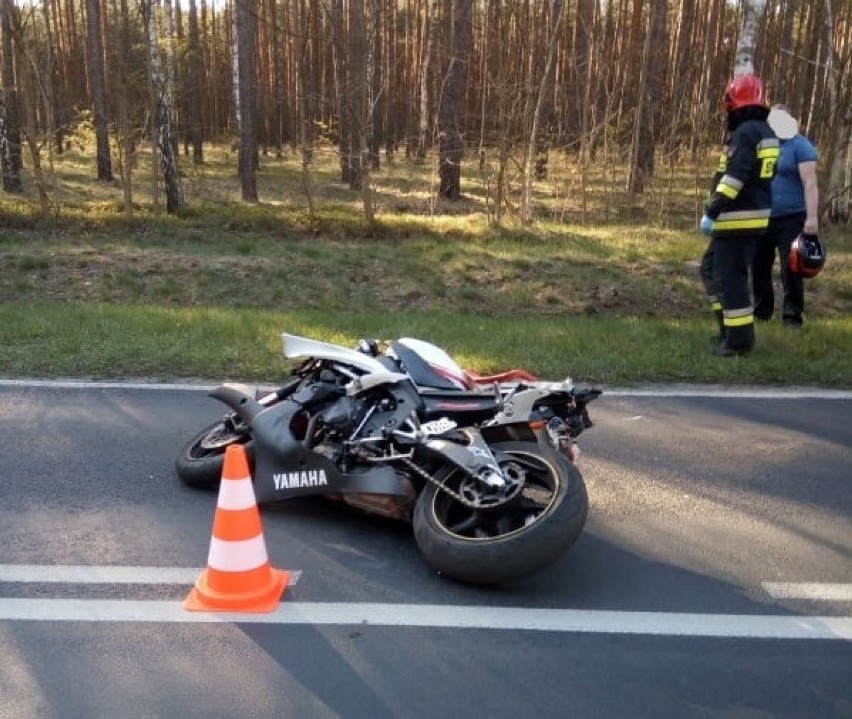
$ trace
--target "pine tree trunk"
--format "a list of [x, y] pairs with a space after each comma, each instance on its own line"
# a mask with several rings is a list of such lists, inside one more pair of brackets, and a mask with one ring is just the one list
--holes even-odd
[[44, 19], [45, 33], [45, 66], [43, 70], [45, 76], [42, 83], [42, 94], [44, 98], [46, 125], [45, 131], [50, 140], [48, 144], [48, 155], [51, 173], [53, 172], [53, 150], [57, 147], [61, 153], [61, 137], [57, 130], [58, 121], [57, 108], [57, 75], [56, 52], [50, 0], [42, 0], [42, 11]]
[[341, 182], [349, 185], [351, 181], [351, 137], [350, 116], [352, 112], [348, 78], [347, 53], [344, 49], [347, 45], [344, 27], [343, 0], [331, 0], [330, 20], [332, 35], [333, 52], [336, 92], [339, 122], [339, 136], [338, 141], [341, 176]]
[[523, 184], [521, 206], [521, 213], [523, 221], [527, 223], [531, 222], [533, 218], [532, 205], [532, 184], [533, 164], [540, 141], [540, 128], [545, 112], [546, 98], [550, 88], [558, 40], [560, 35], [563, 15], [563, 5], [562, 0], [551, 0], [550, 10], [551, 14], [552, 30], [548, 45], [548, 53], [545, 68], [538, 89], [524, 164]]
[[283, 83], [284, 79], [284, 55], [283, 41], [279, 21], [278, 7], [274, 2], [271, 11], [271, 31], [273, 45], [272, 52], [273, 74], [273, 131], [272, 142], [275, 148], [275, 153], [278, 158], [283, 157], [284, 117], [284, 106], [285, 100]]
[[[828, 190], [821, 195], [821, 209], [827, 208], [828, 219], [835, 223], [852, 221], [852, 86], [844, 88], [840, 74], [836, 68], [836, 60], [833, 48], [829, 46], [826, 59], [825, 76], [828, 89], [826, 114], [829, 131], [827, 147], [824, 155], [827, 159], [820, 171], [820, 186]], [[833, 36], [835, 21], [831, 0], [824, 0], [826, 20], [825, 34], [828, 39]], [[847, 58], [852, 54], [852, 49], [847, 45]]]
[[194, 164], [202, 164], [204, 160], [203, 155], [202, 87], [203, 75], [203, 68], [199, 36], [198, 19], [196, 0], [189, 0], [189, 53], [188, 60], [189, 64], [190, 124], [190, 138], [193, 150], [192, 155]]
[[445, 12], [452, 14], [448, 16], [448, 23], [451, 30], [451, 38], [446, 38], [450, 49], [449, 56], [446, 60], [445, 79], [439, 101], [439, 196], [445, 199], [456, 200], [461, 199], [461, 164], [464, 150], [462, 130], [467, 74], [470, 53], [472, 0], [455, 0], [445, 6]]
[[368, 46], [367, 65], [367, 90], [368, 94], [367, 103], [368, 110], [367, 121], [368, 156], [371, 169], [377, 171], [380, 167], [380, 150], [383, 136], [384, 104], [384, 95], [382, 91], [383, 77], [382, 43], [384, 35], [377, 0], [370, 0], [371, 12], [367, 21], [369, 26], [367, 34], [371, 41]]
[[352, 117], [353, 157], [356, 163], [353, 168], [354, 189], [358, 189], [361, 194], [364, 213], [368, 226], [372, 226], [375, 222], [369, 164], [367, 131], [368, 119], [367, 92], [366, 45], [364, 15], [364, 0], [350, 0], [350, 70], [351, 92], [353, 107]]
[[23, 113], [22, 133], [27, 144], [31, 161], [31, 171], [39, 202], [39, 208], [41, 216], [48, 216], [52, 202], [48, 194], [42, 166], [41, 153], [41, 144], [39, 140], [39, 129], [37, 123], [38, 113], [37, 109], [38, 103], [36, 98], [38, 81], [36, 77], [38, 69], [31, 53], [31, 48], [27, 47], [24, 37], [23, 29], [19, 25], [15, 29], [15, 39], [17, 79], [24, 107], [30, 110]]
[[637, 193], [644, 190], [647, 179], [653, 175], [655, 163], [655, 139], [658, 131], [654, 124], [655, 110], [661, 101], [663, 80], [664, 58], [661, 54], [665, 51], [666, 7], [666, 0], [650, 0], [649, 28], [646, 34], [637, 107], [635, 117], [634, 133], [631, 145], [631, 159], [628, 172], [627, 187], [628, 192]]
[[435, 34], [435, 26], [437, 22], [433, 17], [434, 7], [433, 0], [425, 0], [422, 36], [423, 34], [423, 49], [420, 61], [420, 101], [416, 158], [418, 162], [423, 162], [426, 156], [429, 130], [429, 88], [430, 68], [433, 51], [433, 38]]
[[100, 0], [86, 0], [88, 30], [87, 43], [90, 75], [89, 79], [92, 97], [96, 140], [96, 152], [97, 180], [107, 182], [113, 179], [108, 127], [107, 95], [104, 68], [103, 43]]
[[0, 105], [0, 162], [2, 162], [2, 178], [4, 192], [19, 193], [24, 190], [21, 178], [22, 163], [18, 101], [18, 94], [15, 73], [14, 50], [12, 34], [12, 15], [18, 11], [12, 0], [0, 0], [0, 12], [2, 24], [2, 71], [3, 101]]
[[256, 124], [257, 120], [256, 85], [256, 20], [257, 4], [256, 0], [236, 0], [236, 29], [238, 57], [240, 137], [239, 146], [239, 171], [242, 199], [247, 202], [258, 202], [258, 195], [256, 174], [258, 157], [257, 150]]
[[131, 216], [133, 212], [132, 189], [132, 178], [135, 156], [134, 141], [131, 132], [129, 113], [129, 88], [128, 73], [129, 65], [128, 56], [131, 48], [130, 37], [130, 22], [128, 0], [121, 0], [120, 7], [120, 42], [118, 68], [119, 76], [118, 88], [119, 120], [119, 129], [121, 153], [121, 176], [123, 193], [124, 211], [127, 216]]
[[312, 68], [310, 60], [310, 47], [308, 39], [311, 35], [307, 32], [310, 22], [310, 13], [305, 4], [305, 0], [299, 0], [298, 6], [299, 10], [298, 25], [304, 30], [300, 33], [299, 46], [300, 53], [298, 67], [299, 93], [299, 105], [302, 167], [301, 176], [303, 189], [311, 216], [315, 213], [314, 187], [311, 169], [314, 145], [312, 90], [313, 86], [312, 77]]

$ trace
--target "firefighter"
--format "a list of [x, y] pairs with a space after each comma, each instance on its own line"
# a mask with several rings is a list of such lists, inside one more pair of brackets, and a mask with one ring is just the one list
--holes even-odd
[[700, 229], [711, 238], [701, 262], [700, 273], [720, 330], [711, 349], [714, 354], [725, 357], [749, 354], [754, 344], [754, 318], [749, 279], [749, 272], [758, 239], [766, 234], [771, 208], [771, 185], [779, 153], [779, 141], [766, 121], [769, 111], [762, 81], [752, 73], [736, 76], [727, 86], [722, 103], [727, 114], [727, 140], [712, 181], [711, 195], [705, 205]]

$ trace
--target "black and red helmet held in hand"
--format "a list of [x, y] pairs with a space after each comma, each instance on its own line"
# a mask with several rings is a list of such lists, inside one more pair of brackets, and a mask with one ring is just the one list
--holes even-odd
[[817, 276], [824, 266], [826, 259], [826, 248], [817, 235], [813, 235], [801, 233], [792, 243], [788, 263], [788, 269], [792, 274], [807, 278]]

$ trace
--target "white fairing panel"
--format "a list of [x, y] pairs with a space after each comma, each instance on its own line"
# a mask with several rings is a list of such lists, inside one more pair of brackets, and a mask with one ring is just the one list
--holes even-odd
[[338, 361], [358, 368], [370, 373], [378, 372], [387, 373], [387, 368], [374, 358], [352, 349], [299, 336], [283, 333], [282, 337], [284, 349], [284, 355], [289, 358], [304, 357], [314, 357]]
[[440, 374], [452, 380], [462, 388], [468, 387], [469, 381], [466, 374], [448, 354], [441, 348], [431, 343], [413, 338], [400, 338], [399, 342], [413, 350], [425, 361], [430, 365], [441, 370]]

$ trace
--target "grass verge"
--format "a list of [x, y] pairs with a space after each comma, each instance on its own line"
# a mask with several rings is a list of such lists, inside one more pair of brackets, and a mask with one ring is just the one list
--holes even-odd
[[484, 373], [519, 365], [545, 378], [560, 379], [570, 375], [576, 382], [609, 385], [631, 385], [658, 382], [794, 385], [852, 387], [848, 353], [852, 336], [852, 319], [818, 319], [796, 334], [775, 323], [760, 326], [756, 351], [748, 358], [718, 359], [707, 354], [709, 320], [608, 317], [479, 317], [410, 312], [310, 312], [215, 308], [174, 308], [93, 304], [36, 304], [6, 303], [0, 307], [0, 374], [7, 377], [72, 377], [94, 379], [195, 379], [276, 382], [288, 368], [282, 356], [280, 334], [284, 331], [353, 347], [359, 337], [393, 338], [410, 335], [440, 344], [465, 367]]

